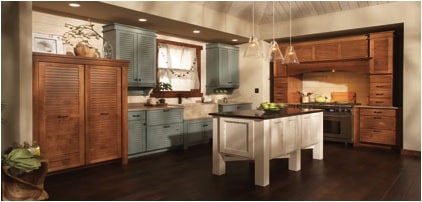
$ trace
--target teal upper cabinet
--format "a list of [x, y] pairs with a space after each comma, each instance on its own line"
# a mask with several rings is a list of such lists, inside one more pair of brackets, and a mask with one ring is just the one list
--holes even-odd
[[239, 48], [235, 46], [228, 45], [222, 44], [216, 43], [218, 44], [207, 44], [206, 49], [206, 66], [207, 82], [206, 80], [207, 91], [210, 89], [225, 89], [223, 88], [231, 89], [239, 87]]
[[128, 70], [128, 87], [155, 87], [156, 79], [156, 36], [155, 32], [140, 28], [115, 23], [109, 25], [103, 26], [103, 37], [110, 42], [113, 48], [113, 58], [120, 59], [129, 60], [130, 62]]

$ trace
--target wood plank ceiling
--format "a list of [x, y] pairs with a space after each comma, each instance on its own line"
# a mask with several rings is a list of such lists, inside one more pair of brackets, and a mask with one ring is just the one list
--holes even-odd
[[[252, 21], [252, 6], [255, 2], [255, 24], [264, 24], [272, 22], [272, 1], [255, 1], [257, 2], [249, 1], [193, 1], [194, 4], [200, 4], [205, 7], [219, 11], [242, 19], [246, 19]], [[339, 12], [354, 9], [372, 6], [386, 3], [390, 3], [393, 1], [290, 1], [292, 8], [292, 19], [321, 15], [334, 12]], [[275, 13], [274, 17], [276, 22], [289, 20], [289, 1], [274, 1]]]

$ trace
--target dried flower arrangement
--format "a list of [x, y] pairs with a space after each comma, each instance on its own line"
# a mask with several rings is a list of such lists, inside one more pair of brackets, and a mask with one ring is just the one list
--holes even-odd
[[112, 58], [112, 48], [109, 42], [105, 39], [94, 29], [94, 25], [90, 22], [89, 24], [77, 25], [77, 26], [65, 23], [65, 27], [70, 30], [66, 32], [62, 35], [63, 40], [63, 44], [67, 44], [75, 48], [75, 54], [77, 55], [82, 54], [82, 56], [95, 57], [92, 53], [99, 55], [99, 51], [90, 44], [89, 40], [94, 39], [99, 40], [103, 39], [104, 49], [104, 58]]

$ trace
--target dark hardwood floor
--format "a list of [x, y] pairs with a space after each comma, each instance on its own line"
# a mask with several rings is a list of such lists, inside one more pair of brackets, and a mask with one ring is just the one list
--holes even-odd
[[97, 166], [69, 172], [46, 176], [45, 187], [50, 196], [49, 200], [243, 200], [354, 200], [408, 200], [421, 201], [421, 165], [420, 157], [403, 156], [393, 152], [384, 150], [364, 148], [357, 149], [337, 143], [325, 142], [324, 147], [324, 160], [313, 160], [311, 150], [302, 150], [302, 169], [298, 172], [288, 170], [287, 159], [270, 160], [270, 185], [264, 188], [254, 185], [254, 164], [247, 161], [233, 162], [227, 162], [226, 174], [222, 176], [215, 176], [211, 174], [212, 163], [211, 158], [211, 144], [205, 144], [192, 147], [187, 150], [176, 150], [130, 160], [128, 166], [124, 167], [116, 163]]

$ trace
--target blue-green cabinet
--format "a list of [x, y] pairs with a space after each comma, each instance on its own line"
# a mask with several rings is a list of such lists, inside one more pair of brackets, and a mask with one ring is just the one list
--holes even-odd
[[212, 118], [203, 118], [205, 119], [187, 120], [184, 123], [184, 147], [186, 150], [189, 146], [208, 142], [212, 137], [212, 133], [213, 125]]
[[116, 59], [120, 59], [129, 60], [130, 62], [128, 69], [128, 87], [155, 87], [156, 79], [156, 33], [149, 30], [136, 27], [115, 23], [109, 25], [103, 26], [103, 37], [111, 43], [113, 50], [113, 57]]
[[251, 103], [241, 103], [237, 104], [220, 104], [218, 107], [218, 111], [221, 112], [230, 112], [240, 110], [247, 110], [252, 108]]
[[146, 151], [146, 116], [145, 111], [135, 111], [131, 112], [128, 112], [128, 154], [129, 156], [137, 154]]
[[165, 108], [167, 109], [147, 110], [146, 114], [147, 134], [147, 151], [162, 149], [177, 146], [183, 145], [183, 108]]
[[222, 88], [231, 89], [239, 87], [239, 47], [223, 44], [218, 43], [214, 44], [206, 44], [206, 77], [207, 75], [206, 84], [207, 88], [214, 89]]

